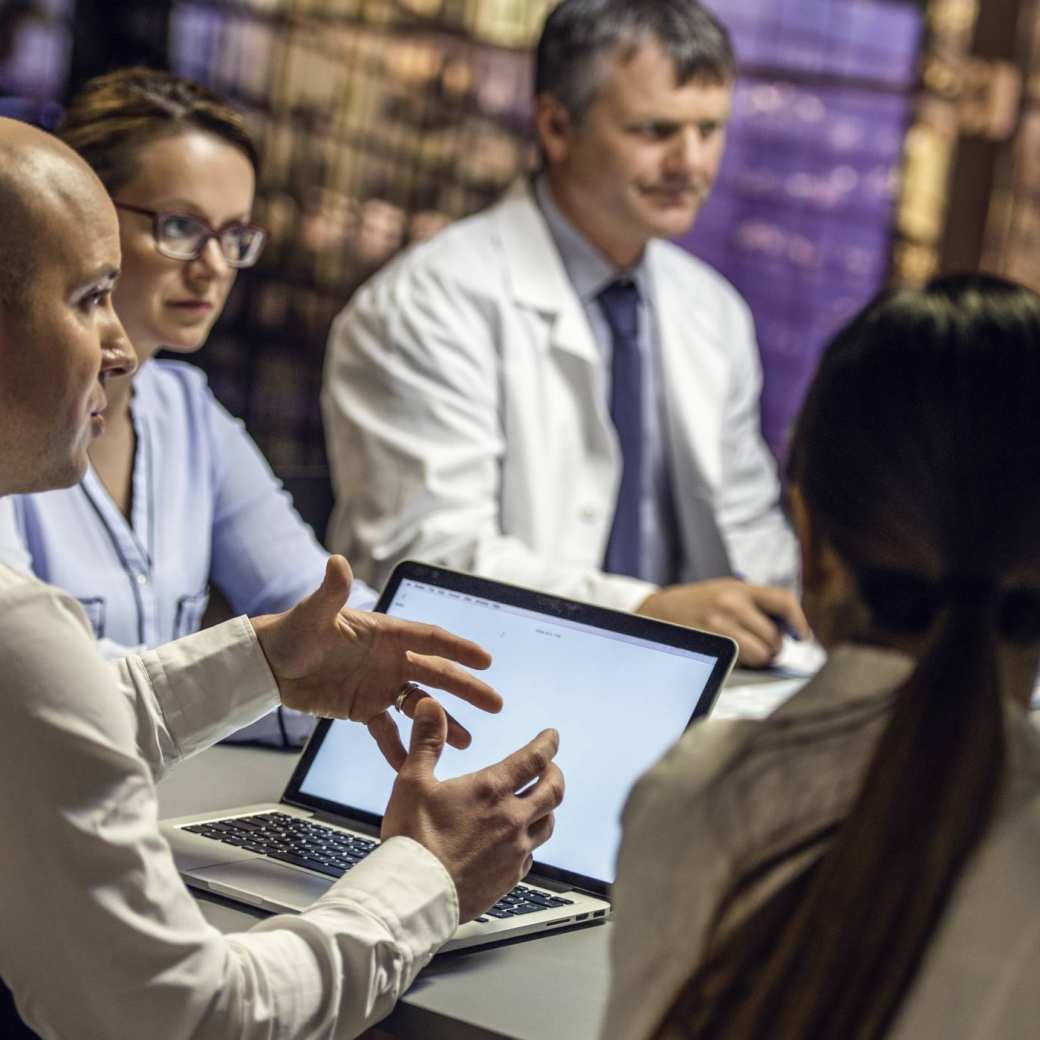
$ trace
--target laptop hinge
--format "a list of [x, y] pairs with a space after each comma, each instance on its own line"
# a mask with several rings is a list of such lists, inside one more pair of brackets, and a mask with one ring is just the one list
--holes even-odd
[[379, 827], [356, 819], [346, 817], [332, 812], [313, 809], [313, 819], [340, 827], [344, 827], [379, 839]]
[[521, 880], [521, 884], [528, 882], [553, 892], [564, 893], [575, 889], [574, 885], [552, 879], [536, 873]]

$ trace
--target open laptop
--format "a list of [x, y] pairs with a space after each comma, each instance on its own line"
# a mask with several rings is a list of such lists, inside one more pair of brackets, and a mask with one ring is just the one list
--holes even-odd
[[[566, 778], [566, 799], [557, 811], [555, 830], [525, 881], [474, 922], [463, 923], [444, 949], [467, 947], [607, 916], [620, 834], [620, 812], [631, 785], [680, 735], [691, 721], [708, 713], [738, 652], [731, 639], [407, 561], [396, 568], [375, 609], [400, 618], [436, 624], [479, 643], [493, 654], [492, 668], [479, 674], [503, 695], [505, 708], [492, 716], [446, 695], [447, 707], [474, 736], [471, 746], [463, 751], [446, 746], [436, 773], [443, 780], [499, 761], [549, 726], [560, 731], [559, 764]], [[324, 719], [317, 726], [278, 804], [257, 805], [164, 821], [163, 830], [187, 884], [270, 911], [301, 911], [378, 844], [379, 828], [395, 775], [362, 724]], [[411, 722], [395, 715], [407, 748]]]

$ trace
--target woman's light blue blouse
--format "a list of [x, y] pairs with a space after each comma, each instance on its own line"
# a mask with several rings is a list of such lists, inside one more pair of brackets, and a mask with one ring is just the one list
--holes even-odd
[[[154, 359], [144, 364], [134, 380], [131, 412], [136, 438], [130, 522], [123, 516], [91, 467], [80, 484], [68, 489], [5, 498], [0, 509], [0, 561], [67, 590], [80, 600], [108, 657], [157, 645], [197, 631], [207, 605], [211, 583], [219, 587], [235, 612], [253, 615], [286, 610], [320, 585], [328, 555], [300, 517], [241, 422], [231, 417], [214, 398], [200, 369], [181, 362]], [[356, 581], [349, 605], [364, 610], [375, 604], [375, 592]], [[240, 737], [260, 739], [279, 735], [277, 720], [263, 720]], [[291, 720], [297, 736], [310, 720]]]

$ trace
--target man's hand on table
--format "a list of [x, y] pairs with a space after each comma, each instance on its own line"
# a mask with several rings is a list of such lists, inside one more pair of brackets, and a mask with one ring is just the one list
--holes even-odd
[[735, 639], [740, 649], [739, 664], [748, 667], [766, 667], [780, 650], [784, 625], [800, 638], [811, 639], [811, 630], [796, 597], [787, 590], [750, 584], [733, 578], [724, 578], [682, 585], [664, 587], [651, 594], [637, 609], [637, 613], [675, 623], [719, 633]]
[[[342, 556], [331, 556], [320, 588], [288, 612], [251, 619], [254, 630], [279, 687], [281, 699], [286, 706], [322, 717], [349, 719], [366, 724], [395, 769], [405, 757], [396, 726], [388, 712], [407, 682], [416, 682], [450, 693], [485, 711], [498, 712], [503, 704], [500, 695], [465, 668], [483, 669], [489, 667], [491, 656], [476, 644], [434, 626], [400, 620], [381, 614], [354, 611], [344, 607], [353, 578], [348, 564]], [[457, 721], [447, 716], [447, 742], [459, 748], [468, 746], [471, 736]], [[420, 698], [417, 694], [408, 700], [417, 703]], [[409, 715], [416, 705], [409, 703]]]
[[460, 923], [476, 917], [521, 880], [531, 867], [534, 850], [550, 838], [554, 824], [553, 812], [563, 799], [564, 783], [561, 769], [553, 762], [560, 741], [555, 730], [545, 730], [524, 747], [490, 768], [441, 782], [433, 775], [447, 736], [447, 717], [440, 703], [428, 697], [416, 702], [409, 751], [400, 767], [382, 824], [382, 839], [405, 835], [417, 841], [440, 860], [454, 881], [458, 895]]

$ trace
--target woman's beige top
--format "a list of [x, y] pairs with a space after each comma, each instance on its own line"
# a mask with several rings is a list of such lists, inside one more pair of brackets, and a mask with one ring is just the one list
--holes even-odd
[[[616, 922], [612, 942], [613, 985], [602, 1040], [640, 1040], [651, 1035], [702, 958], [714, 910], [732, 881], [773, 853], [845, 815], [887, 716], [888, 695], [910, 670], [910, 660], [892, 652], [849, 646], [838, 649], [815, 679], [767, 720], [708, 720], [694, 727], [636, 786], [626, 807], [615, 899]], [[1037, 1040], [1040, 1030], [1040, 733], [1022, 710], [1008, 706], [1010, 782], [994, 828], [968, 864], [891, 1032], [893, 1040]], [[731, 925], [811, 860], [803, 859], [769, 875], [734, 912]]]

